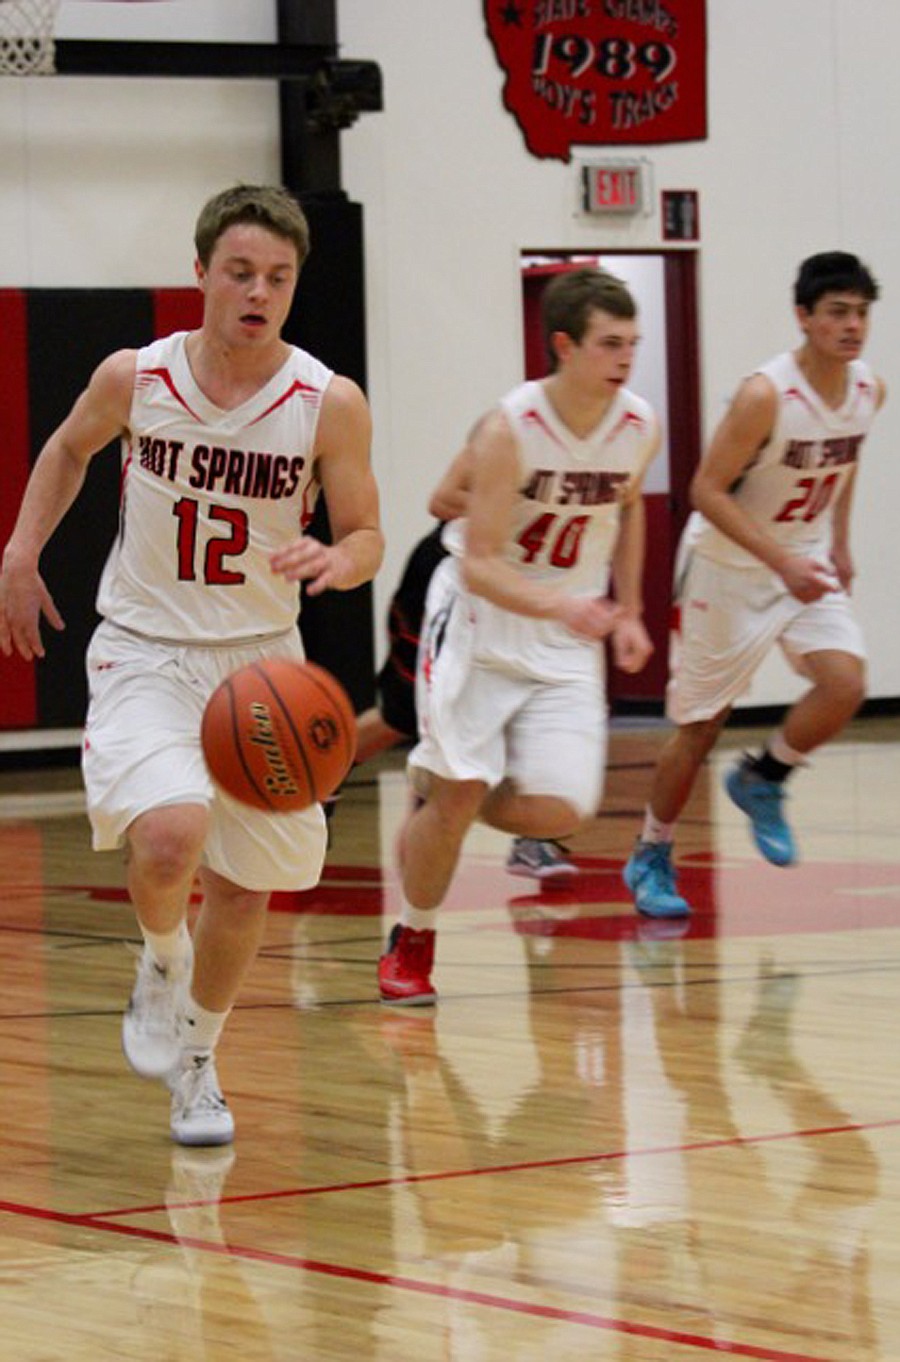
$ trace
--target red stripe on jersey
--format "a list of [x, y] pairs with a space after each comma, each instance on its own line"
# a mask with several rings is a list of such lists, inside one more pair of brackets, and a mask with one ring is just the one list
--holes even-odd
[[560, 447], [565, 449], [565, 444], [550, 427], [540, 412], [536, 408], [531, 408], [522, 413], [520, 418], [523, 424], [528, 425], [536, 425], [552, 440]]
[[[3, 457], [0, 474], [0, 543], [6, 542], [13, 528], [30, 469], [30, 433], [27, 349], [27, 310], [25, 293], [21, 290], [0, 289], [0, 372], [3, 384]], [[37, 721], [37, 701], [34, 665], [16, 656], [4, 661], [2, 728], [31, 727]]]
[[605, 444], [615, 439], [619, 432], [631, 426], [636, 426], [639, 430], [643, 430], [646, 426], [646, 422], [643, 416], [636, 412], [627, 410], [620, 418], [616, 425], [603, 440]]
[[199, 422], [200, 418], [190, 407], [178, 391], [170, 372], [167, 368], [139, 370], [136, 375], [135, 382], [136, 387], [150, 387], [154, 381], [162, 381], [175, 399], [193, 419]]
[[792, 400], [798, 400], [802, 402], [811, 413], [817, 414], [815, 409], [806, 396], [800, 389], [793, 387], [785, 389], [783, 396], [785, 401]]
[[321, 487], [318, 479], [314, 478], [303, 490], [300, 524], [301, 531], [305, 532], [313, 518], [316, 503]]
[[264, 419], [294, 396], [298, 396], [310, 405], [317, 406], [321, 400], [322, 391], [316, 387], [306, 384], [299, 380], [295, 380], [288, 389], [265, 410], [249, 424], [253, 425]]

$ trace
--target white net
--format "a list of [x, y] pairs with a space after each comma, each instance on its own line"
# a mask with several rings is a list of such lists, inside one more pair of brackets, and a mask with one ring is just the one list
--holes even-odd
[[54, 27], [60, 0], [0, 0], [0, 75], [52, 74], [55, 70]]

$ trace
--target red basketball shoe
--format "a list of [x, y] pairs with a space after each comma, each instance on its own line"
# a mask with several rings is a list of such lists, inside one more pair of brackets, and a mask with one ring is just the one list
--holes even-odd
[[430, 974], [433, 967], [435, 944], [435, 931], [431, 929], [417, 930], [396, 924], [391, 932], [386, 950], [378, 961], [378, 978], [382, 1001], [399, 1005], [427, 1005], [436, 1001], [437, 994], [430, 980]]

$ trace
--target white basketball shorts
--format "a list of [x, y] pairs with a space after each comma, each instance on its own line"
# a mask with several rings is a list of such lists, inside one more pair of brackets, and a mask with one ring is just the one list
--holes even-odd
[[680, 631], [673, 641], [670, 683], [667, 694], [667, 715], [678, 725], [711, 719], [749, 689], [752, 677], [770, 650], [778, 644], [795, 670], [804, 674], [804, 656], [821, 650], [835, 650], [866, 658], [865, 645], [848, 596], [843, 591], [830, 593], [809, 605], [796, 600], [769, 568], [732, 568], [694, 554], [688, 566], [680, 606]]
[[299, 812], [272, 814], [238, 803], [212, 784], [201, 752], [199, 735], [202, 713], [209, 695], [230, 672], [262, 657], [304, 657], [297, 632], [242, 647], [183, 646], [145, 639], [102, 621], [93, 636], [87, 654], [89, 697], [82, 764], [95, 850], [112, 850], [122, 844], [129, 826], [141, 814], [158, 807], [186, 803], [202, 805], [209, 810], [209, 827], [203, 864], [239, 887], [259, 892], [307, 889], [319, 882], [326, 846], [326, 824], [320, 805]]
[[581, 674], [548, 683], [506, 668], [484, 665], [472, 659], [472, 631], [463, 594], [458, 593], [453, 575], [440, 568], [433, 578], [420, 648], [416, 692], [420, 740], [409, 755], [409, 764], [450, 780], [479, 780], [492, 788], [509, 777], [522, 795], [554, 796], [568, 802], [582, 818], [595, 815], [601, 801], [606, 754], [607, 728], [601, 648], [585, 650], [592, 664]]

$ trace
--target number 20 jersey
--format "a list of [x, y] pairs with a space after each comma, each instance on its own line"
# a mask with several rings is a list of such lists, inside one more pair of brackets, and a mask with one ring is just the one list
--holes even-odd
[[99, 613], [116, 624], [150, 638], [199, 643], [233, 643], [283, 632], [295, 627], [299, 606], [299, 586], [270, 571], [269, 555], [298, 536], [309, 521], [318, 491], [313, 454], [320, 406], [333, 371], [295, 346], [281, 368], [261, 389], [234, 409], [222, 410], [207, 399], [194, 380], [185, 351], [186, 332], [178, 332], [139, 350], [128, 436], [122, 441], [122, 484], [119, 532], [104, 569], [96, 602]]
[[[806, 380], [792, 353], [786, 351], [758, 369], [776, 388], [778, 399], [776, 422], [770, 437], [732, 490], [735, 501], [768, 534], [798, 554], [827, 560], [830, 552], [833, 512], [846, 483], [857, 465], [860, 449], [878, 408], [878, 385], [870, 368], [862, 360], [848, 363], [846, 397], [839, 408], [830, 408]], [[760, 567], [759, 560], [695, 512], [691, 530], [694, 551], [704, 557], [736, 567]]]

